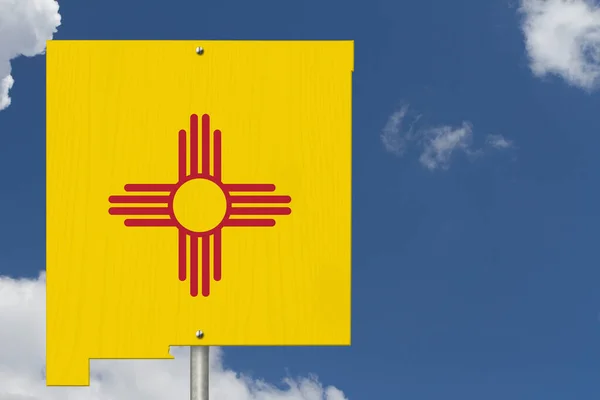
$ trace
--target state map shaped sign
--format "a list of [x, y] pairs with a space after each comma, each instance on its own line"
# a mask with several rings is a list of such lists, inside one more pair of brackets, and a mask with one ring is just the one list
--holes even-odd
[[[292, 346], [351, 345], [352, 151], [352, 93], [353, 41], [49, 41], [47, 49], [47, 81], [46, 278], [47, 284], [46, 381], [49, 386], [89, 386], [91, 363], [98, 359], [170, 359], [169, 346]], [[198, 330], [205, 332], [201, 340], [195, 336]], [[196, 51], [198, 45], [205, 49], [201, 56]]]

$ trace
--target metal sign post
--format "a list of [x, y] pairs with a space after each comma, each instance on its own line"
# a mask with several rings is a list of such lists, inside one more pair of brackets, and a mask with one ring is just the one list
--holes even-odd
[[190, 346], [190, 400], [209, 400], [209, 346]]

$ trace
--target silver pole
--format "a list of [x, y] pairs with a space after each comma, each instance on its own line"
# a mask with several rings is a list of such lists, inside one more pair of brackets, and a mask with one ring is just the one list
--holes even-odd
[[209, 346], [190, 346], [190, 400], [209, 400]]

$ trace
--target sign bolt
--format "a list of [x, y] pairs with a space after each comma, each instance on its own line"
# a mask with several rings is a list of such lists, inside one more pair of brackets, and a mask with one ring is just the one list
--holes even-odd
[[197, 332], [196, 330], [196, 336], [198, 339], [202, 339], [204, 336], [204, 332], [202, 330], [198, 330]]
[[204, 49], [201, 47], [196, 47], [196, 52], [198, 55], [202, 55], [204, 53]]

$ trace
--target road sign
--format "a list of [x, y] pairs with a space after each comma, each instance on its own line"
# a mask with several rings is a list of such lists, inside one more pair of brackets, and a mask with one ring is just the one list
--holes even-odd
[[219, 41], [50, 41], [47, 54], [47, 385], [89, 385], [89, 359], [170, 358], [169, 345], [350, 345], [351, 186], [351, 72], [353, 68], [353, 42]]

